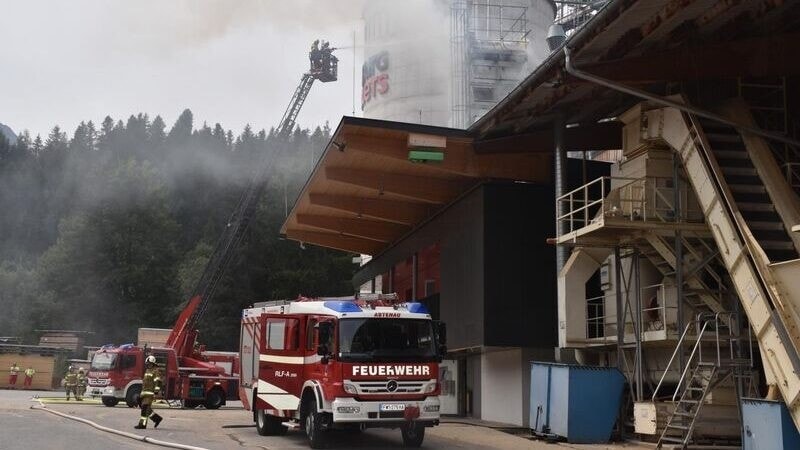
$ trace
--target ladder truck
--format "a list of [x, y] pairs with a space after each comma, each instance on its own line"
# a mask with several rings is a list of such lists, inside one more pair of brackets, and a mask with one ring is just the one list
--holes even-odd
[[207, 409], [215, 409], [238, 397], [239, 358], [237, 353], [206, 352], [204, 346], [197, 344], [198, 332], [196, 328], [207, 309], [219, 282], [254, 216], [257, 204], [264, 187], [264, 179], [278, 158], [284, 142], [294, 128], [298, 114], [309, 93], [314, 81], [329, 82], [337, 80], [338, 60], [332, 53], [335, 49], [326, 42], [315, 41], [309, 54], [310, 68], [303, 76], [276, 130], [278, 144], [271, 146], [258, 163], [225, 228], [186, 306], [177, 318], [164, 347], [145, 348], [129, 344], [120, 346], [108, 345], [102, 347], [94, 354], [88, 377], [87, 395], [100, 397], [104, 405], [112, 407], [124, 400], [129, 407], [136, 406], [141, 390], [145, 356], [154, 354], [165, 376], [164, 399], [181, 401], [184, 406], [192, 408], [203, 404]]

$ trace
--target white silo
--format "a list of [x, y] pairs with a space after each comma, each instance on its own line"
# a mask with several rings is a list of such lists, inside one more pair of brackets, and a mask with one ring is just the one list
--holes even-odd
[[364, 7], [365, 33], [365, 62], [362, 68], [362, 107], [365, 117], [442, 126], [467, 127], [499, 101], [548, 55], [546, 33], [556, 13], [552, 0], [369, 0]]

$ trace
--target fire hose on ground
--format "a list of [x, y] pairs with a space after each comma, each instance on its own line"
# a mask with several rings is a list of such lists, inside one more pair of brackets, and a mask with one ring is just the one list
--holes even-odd
[[89, 420], [50, 409], [41, 404], [38, 405], [32, 405], [30, 409], [41, 410], [69, 419], [86, 424], [98, 430], [114, 434], [131, 439], [155, 445], [171, 448], [186, 450], [209, 450], [202, 447], [193, 446], [182, 444], [158, 440], [153, 438], [119, 430], [103, 426]]

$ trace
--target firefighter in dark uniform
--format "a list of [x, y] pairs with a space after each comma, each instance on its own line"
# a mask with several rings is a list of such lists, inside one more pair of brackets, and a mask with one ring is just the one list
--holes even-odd
[[85, 376], [83, 368], [79, 368], [77, 376], [77, 386], [78, 400], [81, 400], [84, 395], [86, 391], [87, 381], [87, 377]]
[[66, 394], [66, 398], [68, 402], [70, 399], [70, 393], [72, 393], [77, 401], [81, 401], [82, 400], [78, 392], [78, 381], [76, 372], [74, 366], [69, 366], [64, 378], [65, 384]]
[[160, 424], [163, 418], [154, 412], [152, 408], [152, 404], [156, 395], [160, 395], [162, 386], [161, 374], [157, 366], [155, 356], [149, 355], [145, 360], [145, 372], [142, 381], [142, 390], [139, 398], [141, 413], [138, 424], [133, 428], [138, 429], [146, 429], [148, 419], [152, 419], [155, 429]]

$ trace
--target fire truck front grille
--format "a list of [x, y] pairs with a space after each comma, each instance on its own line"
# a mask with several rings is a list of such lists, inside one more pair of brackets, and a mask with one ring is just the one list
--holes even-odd
[[420, 381], [398, 381], [396, 390], [390, 391], [386, 382], [380, 381], [382, 382], [358, 382], [354, 383], [361, 394], [375, 394], [398, 393], [421, 393], [423, 388], [424, 382]]

